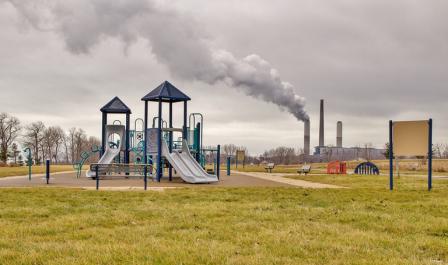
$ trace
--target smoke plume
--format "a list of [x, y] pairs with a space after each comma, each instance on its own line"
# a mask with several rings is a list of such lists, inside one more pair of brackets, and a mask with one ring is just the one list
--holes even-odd
[[214, 47], [212, 41], [197, 22], [192, 18], [163, 5], [160, 1], [150, 0], [34, 0], [0, 0], [12, 4], [23, 17], [37, 30], [55, 32], [64, 40], [68, 50], [75, 54], [88, 54], [95, 45], [108, 38], [116, 38], [128, 45], [142, 38], [148, 41], [148, 45], [157, 60], [167, 66], [173, 76], [188, 80], [198, 80], [211, 84], [222, 82], [239, 89], [248, 95], [275, 104], [294, 115], [297, 119], [305, 121], [309, 118], [304, 109], [304, 98], [297, 95], [292, 85], [282, 80], [277, 70], [273, 68], [270, 64], [258, 55], [253, 54], [241, 59], [236, 57], [228, 51]]

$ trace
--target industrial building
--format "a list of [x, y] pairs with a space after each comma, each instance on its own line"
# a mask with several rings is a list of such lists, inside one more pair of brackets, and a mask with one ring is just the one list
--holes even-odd
[[345, 161], [350, 160], [372, 160], [385, 159], [386, 150], [371, 147], [367, 145], [366, 146], [348, 147], [343, 147], [343, 122], [338, 120], [337, 125], [335, 146], [325, 144], [325, 106], [324, 100], [320, 100], [320, 105], [319, 139], [319, 145], [314, 148], [314, 154], [310, 154], [311, 149], [310, 147], [311, 139], [310, 135], [311, 127], [310, 119], [304, 122], [304, 151], [300, 158], [301, 162], [327, 162], [335, 160], [341, 160]]

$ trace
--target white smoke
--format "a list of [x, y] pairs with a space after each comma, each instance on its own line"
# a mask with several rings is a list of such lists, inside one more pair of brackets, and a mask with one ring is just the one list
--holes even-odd
[[253, 54], [241, 59], [237, 58], [230, 52], [220, 49], [214, 48], [211, 41], [194, 19], [183, 15], [153, 0], [10, 0], [0, 0], [12, 4], [35, 29], [55, 32], [64, 40], [69, 51], [76, 54], [88, 53], [95, 45], [108, 38], [118, 38], [128, 45], [140, 38], [147, 39], [152, 52], [161, 63], [165, 64], [174, 76], [189, 80], [198, 80], [211, 84], [218, 82], [224, 82], [243, 91], [248, 95], [276, 104], [282, 109], [292, 113], [298, 120], [307, 120], [308, 116], [304, 109], [304, 98], [297, 95], [292, 85], [281, 80], [278, 71], [258, 55]]

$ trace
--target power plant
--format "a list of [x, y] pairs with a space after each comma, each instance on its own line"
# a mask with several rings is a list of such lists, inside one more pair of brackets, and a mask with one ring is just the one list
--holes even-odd
[[325, 144], [325, 101], [321, 98], [320, 103], [319, 139], [319, 143], [315, 148], [314, 154], [310, 155], [311, 147], [311, 123], [309, 119], [304, 122], [304, 142], [303, 155], [301, 158], [302, 162], [328, 162], [334, 160], [352, 160], [363, 159], [367, 160], [380, 159], [384, 159], [385, 155], [385, 149], [381, 149], [373, 148], [368, 145], [353, 147], [343, 147], [343, 121], [337, 121], [336, 126], [336, 140], [335, 145], [327, 146]]
[[311, 148], [310, 135], [311, 134], [310, 130], [310, 121], [309, 119], [304, 122], [304, 154], [309, 156]]
[[324, 130], [325, 128], [324, 111], [324, 101], [322, 98], [320, 101], [320, 119], [319, 136], [319, 146], [321, 147], [325, 146], [324, 138], [325, 136]]
[[342, 138], [343, 126], [342, 121], [338, 121], [337, 124], [337, 130], [336, 145], [337, 147], [342, 148]]

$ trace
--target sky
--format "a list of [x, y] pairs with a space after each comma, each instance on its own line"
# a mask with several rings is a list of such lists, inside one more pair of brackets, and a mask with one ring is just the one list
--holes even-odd
[[[81, 127], [90, 135], [99, 136], [101, 124], [100, 108], [115, 96], [120, 97], [133, 111], [132, 119], [142, 118], [144, 106], [140, 99], [167, 79], [192, 98], [188, 111], [204, 113], [204, 144], [211, 145], [232, 143], [248, 147], [250, 153], [257, 154], [280, 145], [298, 148], [303, 146], [303, 119], [308, 116], [311, 121], [311, 139], [314, 147], [318, 142], [319, 99], [325, 99], [326, 119], [325, 144], [336, 144], [336, 122], [344, 122], [344, 146], [354, 146], [369, 143], [382, 148], [387, 141], [389, 120], [417, 120], [434, 118], [435, 143], [448, 142], [448, 123], [446, 119], [448, 90], [448, 2], [443, 0], [308, 0], [220, 0], [210, 1], [188, 0], [119, 0], [115, 1], [95, 0], [32, 0], [12, 1], [0, 0], [0, 112], [8, 112], [18, 117], [24, 124], [37, 121], [66, 128]], [[175, 127], [181, 127], [182, 106], [175, 106]], [[154, 115], [156, 106], [150, 104], [150, 115]]]

